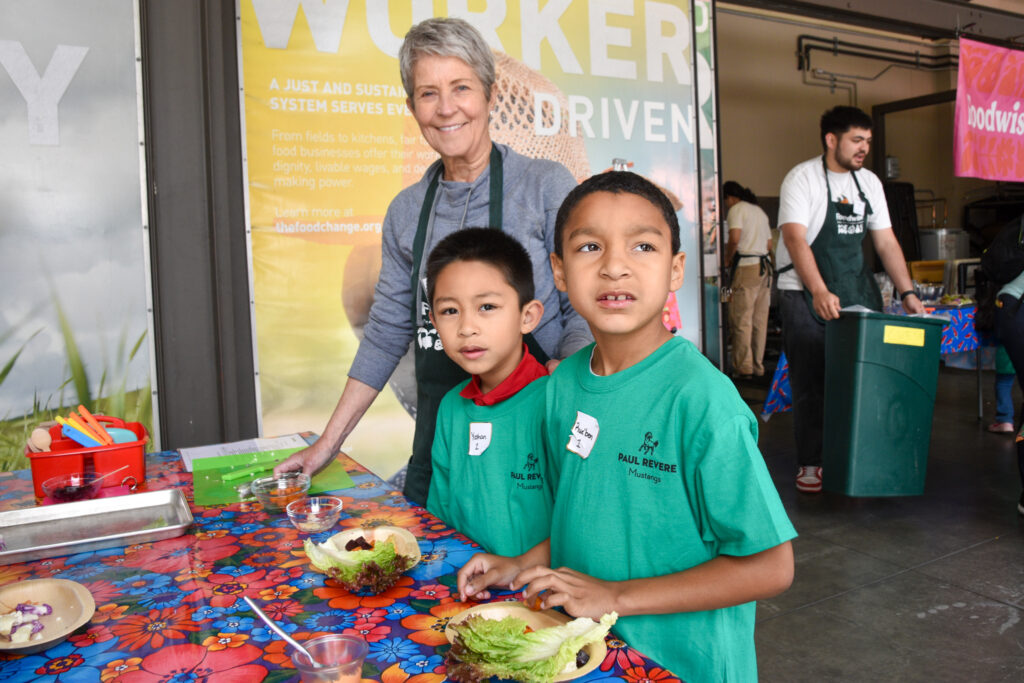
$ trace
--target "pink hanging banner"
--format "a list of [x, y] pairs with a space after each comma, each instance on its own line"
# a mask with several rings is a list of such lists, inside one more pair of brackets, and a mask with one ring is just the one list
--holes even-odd
[[972, 177], [1000, 181], [1024, 181], [1024, 51], [1006, 49], [966, 39], [959, 39], [959, 64], [954, 136], [955, 174], [962, 177]]

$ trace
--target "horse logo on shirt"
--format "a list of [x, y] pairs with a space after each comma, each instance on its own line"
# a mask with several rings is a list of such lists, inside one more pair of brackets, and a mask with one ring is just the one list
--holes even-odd
[[538, 457], [532, 452], [527, 455], [526, 464], [524, 468], [525, 471], [533, 471], [537, 469]]
[[644, 436], [643, 444], [638, 448], [639, 452], [648, 455], [652, 455], [655, 449], [659, 444], [659, 442], [653, 440], [653, 434], [650, 432], [646, 432]]

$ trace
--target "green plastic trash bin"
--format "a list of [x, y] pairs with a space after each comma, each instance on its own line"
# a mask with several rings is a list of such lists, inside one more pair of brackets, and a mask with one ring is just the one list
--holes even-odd
[[938, 372], [942, 329], [947, 321], [943, 318], [898, 316], [864, 311], [841, 313], [840, 318], [826, 323], [826, 357], [823, 456], [823, 486], [826, 490], [853, 496], [896, 496], [919, 495], [923, 493]]

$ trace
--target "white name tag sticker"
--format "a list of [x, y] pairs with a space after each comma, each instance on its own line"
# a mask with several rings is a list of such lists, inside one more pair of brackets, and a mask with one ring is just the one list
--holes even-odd
[[599, 431], [599, 425], [597, 419], [577, 410], [576, 420], [571, 430], [566, 448], [570, 451], [585, 459], [589, 456], [596, 442]]
[[492, 424], [485, 422], [469, 423], [469, 443], [468, 454], [472, 456], [476, 456], [480, 455], [488, 448], [491, 441], [492, 433]]

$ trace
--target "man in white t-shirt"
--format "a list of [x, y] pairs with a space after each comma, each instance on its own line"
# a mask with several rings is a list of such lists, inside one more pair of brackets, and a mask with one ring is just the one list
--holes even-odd
[[796, 482], [797, 490], [813, 493], [821, 491], [821, 476], [825, 359], [825, 321], [838, 318], [841, 308], [857, 304], [880, 311], [882, 301], [873, 275], [864, 263], [861, 244], [865, 235], [870, 233], [875, 251], [900, 296], [905, 310], [910, 313], [924, 313], [923, 305], [914, 292], [901, 249], [892, 229], [882, 184], [876, 175], [862, 167], [871, 143], [872, 119], [856, 107], [838, 106], [824, 113], [819, 124], [824, 154], [797, 165], [786, 176], [781, 186], [778, 223], [782, 237], [777, 253], [784, 350], [788, 359], [799, 467]]

